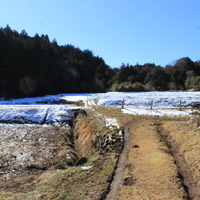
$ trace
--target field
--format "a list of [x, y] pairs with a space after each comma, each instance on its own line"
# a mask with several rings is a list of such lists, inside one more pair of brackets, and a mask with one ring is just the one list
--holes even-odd
[[[130, 199], [141, 200], [146, 199], [181, 200], [185, 199], [200, 200], [200, 161], [199, 118], [200, 92], [142, 92], [140, 93], [114, 93], [92, 94], [63, 94], [54, 96], [20, 99], [0, 100], [0, 142], [1, 146], [0, 177], [1, 184], [0, 195], [1, 200], [16, 199], [95, 199], [99, 200]], [[107, 150], [113, 147], [112, 142], [121, 135], [121, 130], [113, 137], [114, 131], [120, 128], [128, 131], [124, 143], [124, 155], [118, 158], [118, 153]], [[71, 129], [78, 110], [86, 110], [86, 117], [81, 113], [81, 118], [76, 118], [75, 136], [71, 137]], [[84, 155], [85, 152], [90, 152], [87, 161], [82, 165], [75, 166], [79, 155]], [[102, 138], [97, 145], [100, 149], [93, 151], [91, 142], [98, 138]], [[74, 142], [80, 150], [78, 155], [73, 146]], [[27, 193], [31, 198], [26, 198]]]

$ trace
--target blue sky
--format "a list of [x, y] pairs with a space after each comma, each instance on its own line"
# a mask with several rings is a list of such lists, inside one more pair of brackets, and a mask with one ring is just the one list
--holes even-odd
[[78, 47], [82, 50], [87, 49], [92, 50], [93, 53], [103, 58], [108, 65], [112, 67], [120, 67], [122, 63], [136, 64], [153, 63], [163, 66], [174, 63], [178, 59], [182, 57], [190, 57], [193, 61], [200, 60], [200, 16], [199, 12], [200, 4], [200, 0], [0, 0], [0, 26], [4, 28], [7, 24], [13, 29], [19, 32], [25, 29], [29, 36], [34, 36], [37, 32], [39, 35], [47, 34], [51, 40], [56, 39], [59, 45], [71, 44]]

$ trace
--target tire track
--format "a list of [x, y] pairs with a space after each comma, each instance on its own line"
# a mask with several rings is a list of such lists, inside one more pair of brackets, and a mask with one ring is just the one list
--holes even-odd
[[182, 185], [185, 191], [187, 200], [200, 200], [200, 189], [197, 184], [197, 183], [192, 175], [192, 171], [191, 171], [189, 166], [182, 155], [181, 154], [179, 150], [179, 148], [176, 142], [177, 141], [174, 141], [170, 135], [169, 131], [165, 130], [162, 125], [163, 124], [155, 124], [157, 133], [158, 133], [163, 141], [168, 146], [169, 152], [173, 157], [176, 165], [177, 166], [178, 174], [179, 177], [182, 182]]
[[118, 162], [117, 167], [114, 173], [114, 176], [112, 182], [110, 186], [109, 192], [106, 198], [104, 199], [109, 200], [117, 200], [118, 196], [118, 191], [119, 193], [120, 188], [123, 184], [124, 181], [125, 171], [127, 164], [127, 160], [128, 152], [130, 147], [129, 142], [129, 135], [130, 123], [132, 122], [130, 122], [125, 126], [124, 131], [124, 146], [121, 154], [120, 155]]
[[169, 151], [167, 146], [161, 139], [156, 130], [154, 125], [155, 121], [150, 119], [138, 119], [131, 124], [130, 129], [130, 146], [127, 157], [126, 169], [124, 171], [123, 182], [119, 190], [117, 199], [122, 200], [145, 200], [149, 199], [154, 200], [160, 199], [165, 200], [189, 200], [182, 186], [173, 157], [167, 152]]

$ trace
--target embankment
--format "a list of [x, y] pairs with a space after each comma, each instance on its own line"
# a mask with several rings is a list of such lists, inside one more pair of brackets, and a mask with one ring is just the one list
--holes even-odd
[[44, 199], [63, 199], [68, 198], [75, 199], [82, 198], [98, 200], [107, 194], [118, 157], [123, 145], [123, 136], [118, 128], [114, 126], [106, 126], [105, 118], [101, 117], [93, 112], [84, 112], [82, 111], [77, 113], [77, 116], [72, 123], [72, 128], [65, 124], [57, 126], [37, 125], [19, 125], [15, 124], [0, 127], [1, 136], [0, 145], [1, 149], [0, 182], [0, 197], [5, 200], [10, 199], [20, 199], [25, 200], [33, 199], [37, 200]]

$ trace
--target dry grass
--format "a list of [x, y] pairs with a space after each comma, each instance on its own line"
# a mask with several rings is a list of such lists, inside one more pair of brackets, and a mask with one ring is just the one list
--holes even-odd
[[[165, 129], [169, 130], [170, 134], [180, 147], [181, 152], [190, 166], [200, 186], [200, 158], [199, 154], [200, 150], [200, 146], [199, 131], [196, 126], [189, 122], [188, 117], [160, 117], [138, 116], [134, 116], [126, 114], [122, 114], [120, 108], [112, 107], [104, 107], [96, 106], [95, 110], [107, 117], [117, 119], [120, 126], [125, 126], [128, 122], [132, 121], [131, 132], [131, 147], [137, 144], [139, 148], [131, 148], [129, 155], [125, 181], [120, 192], [120, 199], [131, 199], [142, 200], [146, 199], [165, 200], [179, 200], [183, 199], [183, 190], [178, 183], [176, 167], [171, 156], [167, 152], [167, 147], [162, 143], [153, 126], [149, 125], [155, 121], [160, 121]], [[0, 189], [0, 200], [75, 200], [81, 200], [85, 199], [90, 200], [98, 200], [107, 189], [111, 175], [113, 171], [117, 159], [114, 153], [103, 155], [94, 154], [84, 166], [93, 166], [89, 170], [84, 170], [80, 167], [73, 167], [63, 170], [49, 170], [40, 175], [13, 180], [13, 187], [6, 190]], [[83, 128], [87, 132], [86, 124], [82, 124]], [[97, 125], [100, 131], [102, 127]]]
[[105, 116], [110, 118], [114, 118], [117, 119], [120, 126], [123, 127], [130, 121], [146, 120], [158, 120], [162, 119], [162, 121], [181, 121], [188, 122], [189, 119], [190, 121], [190, 117], [186, 116], [178, 117], [174, 117], [162, 116], [164, 117], [151, 116], [143, 115], [137, 116], [129, 114], [126, 114], [121, 112], [121, 108], [117, 107], [107, 106], [94, 106], [95, 110]]
[[[34, 176], [32, 175], [24, 176], [20, 178], [16, 178], [9, 181], [5, 182], [4, 187], [0, 187], [0, 200], [56, 200], [61, 199], [70, 200], [74, 199], [79, 200], [83, 199], [92, 200], [96, 200], [100, 199], [102, 195], [106, 192], [113, 172], [116, 165], [118, 154], [114, 153], [104, 153], [103, 155], [99, 155], [96, 150], [94, 150], [93, 144], [96, 139], [96, 134], [100, 133], [103, 135], [107, 133], [108, 129], [101, 118], [93, 119], [97, 117], [93, 114], [89, 113], [87, 117], [83, 117], [79, 122], [80, 122], [76, 128], [77, 128], [75, 136], [77, 137], [78, 143], [76, 143], [78, 150], [77, 154], [81, 157], [89, 157], [89, 161], [84, 166], [92, 166], [90, 169], [84, 170], [80, 166], [74, 167], [69, 167], [66, 169], [60, 168], [64, 170], [55, 170], [55, 168], [51, 168], [40, 174]], [[68, 148], [63, 146], [63, 141], [59, 141], [58, 145], [63, 148], [57, 150], [56, 158], [62, 157], [66, 159], [66, 154], [69, 153]]]
[[163, 126], [166, 130], [170, 131], [170, 135], [172, 136], [173, 140], [175, 140], [179, 147], [181, 153], [184, 157], [186, 161], [189, 165], [198, 184], [200, 187], [200, 129], [197, 128], [196, 124], [189, 122], [186, 123], [182, 121], [167, 121], [169, 122], [165, 122]]
[[[128, 157], [128, 166], [126, 174], [126, 177], [130, 177], [134, 180], [132, 184], [124, 184], [121, 189], [120, 194], [119, 200], [140, 200], [147, 199], [178, 200], [182, 200], [184, 192], [179, 183], [177, 176], [177, 170], [171, 155], [167, 153], [167, 148], [165, 144], [161, 141], [154, 128], [156, 127], [149, 125], [153, 123], [152, 120], [146, 119], [137, 119], [139, 120], [134, 120], [131, 126], [131, 148]], [[137, 149], [133, 147], [137, 145]]]
[[82, 169], [81, 166], [77, 167], [73, 167], [63, 170], [50, 170], [45, 172], [34, 180], [35, 184], [30, 187], [29, 182], [23, 182], [25, 178], [21, 178], [21, 189], [17, 190], [13, 188], [6, 192], [0, 191], [1, 193], [0, 200], [51, 200], [49, 199], [56, 200], [60, 199], [71, 200], [79, 200], [83, 199], [94, 200], [98, 200], [101, 196], [107, 189], [108, 185], [108, 181], [114, 168], [116, 160], [116, 154], [108, 154], [103, 156], [94, 155], [88, 163], [85, 163], [85, 166], [93, 166], [92, 168], [85, 170]]
[[[127, 180], [132, 180], [129, 182], [133, 182], [133, 186], [123, 186], [121, 192], [121, 199], [138, 199], [136, 200], [145, 199], [183, 199], [183, 191], [178, 183], [176, 167], [173, 163], [173, 158], [166, 154], [167, 150], [165, 145], [161, 144], [158, 149], [150, 153], [149, 154], [155, 143], [160, 143], [160, 141], [154, 137], [147, 141], [147, 134], [141, 144], [146, 146], [148, 152], [141, 154], [137, 154], [138, 149], [131, 149], [131, 151], [135, 150], [135, 152], [129, 156], [129, 162], [127, 172]], [[200, 150], [200, 130], [197, 125], [199, 122], [199, 116], [195, 116], [195, 120], [191, 120], [190, 117], [160, 117], [138, 116], [134, 116], [121, 113], [120, 108], [104, 107], [98, 107], [97, 110], [108, 117], [112, 117], [118, 119], [118, 123], [123, 127], [128, 121], [132, 121], [133, 125], [138, 127], [138, 129], [133, 130], [133, 134], [131, 134], [131, 139], [132, 145], [138, 144], [137, 137], [152, 131], [149, 124], [155, 121], [163, 124], [163, 128], [168, 131], [174, 141], [178, 144], [181, 153], [189, 165], [194, 176], [200, 186]], [[148, 168], [149, 164], [154, 165], [156, 170]], [[144, 158], [149, 161], [147, 165], [142, 161]], [[153, 174], [161, 177], [161, 180], [153, 176]], [[145, 167], [148, 169], [144, 175]], [[163, 174], [159, 172], [165, 172]]]

